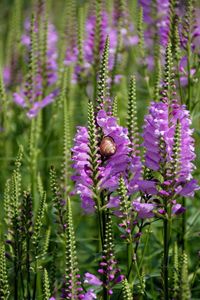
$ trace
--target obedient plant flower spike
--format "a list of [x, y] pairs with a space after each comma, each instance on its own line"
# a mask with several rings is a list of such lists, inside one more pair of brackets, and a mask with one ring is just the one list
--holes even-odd
[[132, 152], [135, 153], [136, 150], [137, 152], [138, 144], [138, 135], [139, 137], [138, 131], [137, 116], [136, 97], [136, 81], [135, 76], [131, 76], [129, 89], [128, 104], [128, 111], [127, 113], [128, 117], [127, 121], [128, 135], [129, 138], [131, 143]]
[[177, 1], [178, 0], [170, 0], [170, 21], [169, 38], [171, 43], [172, 51], [172, 52], [174, 59], [178, 60], [180, 53], [180, 38], [178, 30], [179, 26], [179, 18], [176, 13]]
[[9, 226], [11, 223], [11, 218], [13, 213], [12, 211], [11, 198], [10, 200], [11, 196], [10, 198], [11, 193], [10, 188], [10, 179], [8, 179], [5, 184], [4, 197], [3, 201], [4, 207], [4, 219], [7, 226]]
[[40, 235], [44, 217], [45, 212], [46, 198], [46, 192], [44, 192], [42, 197], [40, 201], [40, 205], [38, 210], [36, 219], [33, 230], [32, 242], [34, 246], [35, 263], [34, 270], [34, 283], [33, 290], [32, 299], [35, 299], [36, 298], [37, 288], [37, 284], [38, 266], [38, 262], [39, 248], [39, 244], [41, 239], [41, 235]]
[[172, 81], [174, 84], [173, 77], [173, 64], [171, 48], [171, 43], [169, 42], [166, 49], [165, 58], [165, 62], [164, 75], [164, 80], [163, 86], [161, 90], [161, 100], [164, 102], [168, 102], [170, 103], [172, 99]]
[[40, 238], [40, 234], [43, 223], [44, 216], [45, 212], [46, 200], [46, 191], [45, 193], [44, 191], [43, 196], [40, 201], [40, 205], [37, 214], [36, 221], [35, 221], [33, 234], [32, 241], [35, 246], [35, 251], [38, 255], [38, 250]]
[[27, 298], [30, 299], [31, 295], [31, 259], [30, 255], [31, 247], [31, 242], [33, 227], [33, 206], [32, 199], [30, 193], [31, 192], [24, 192], [22, 204], [21, 213], [21, 225], [23, 229], [23, 233], [24, 235], [23, 237], [25, 241], [25, 252], [26, 272], [27, 292]]
[[179, 282], [179, 256], [178, 249], [176, 241], [174, 244], [173, 251], [173, 262], [172, 277], [172, 298], [175, 299], [178, 297], [180, 289]]
[[133, 297], [131, 289], [129, 284], [126, 278], [122, 281], [123, 289], [123, 300], [133, 300]]
[[102, 262], [100, 262], [100, 268], [98, 271], [101, 275], [102, 273], [103, 291], [103, 299], [108, 300], [110, 299], [110, 294], [111, 296], [113, 292], [112, 290], [113, 284], [117, 283], [119, 278], [122, 279], [120, 275], [120, 271], [117, 267], [117, 262], [115, 258], [114, 249], [113, 237], [112, 226], [112, 220], [109, 212], [108, 210], [105, 216], [106, 220], [104, 241], [103, 250]]
[[7, 272], [6, 262], [5, 251], [5, 247], [1, 242], [0, 245], [0, 299], [5, 300], [9, 299], [10, 294], [9, 287]]
[[98, 165], [99, 165], [98, 161], [99, 157], [97, 153], [98, 153], [98, 149], [97, 132], [95, 117], [93, 104], [92, 103], [90, 100], [88, 103], [88, 127], [89, 143], [90, 167], [92, 172], [92, 176], [91, 176], [93, 181], [94, 193], [96, 194], [97, 191], [96, 190], [98, 182]]
[[43, 247], [42, 252], [42, 258], [45, 258], [46, 255], [48, 255], [49, 246], [50, 242], [51, 231], [51, 227], [49, 227], [46, 232], [46, 234]]
[[42, 179], [42, 178], [40, 174], [41, 173], [38, 173], [37, 178], [37, 188], [39, 193], [40, 199], [42, 197], [44, 190]]
[[31, 20], [31, 24], [30, 41], [29, 60], [28, 66], [27, 81], [25, 88], [26, 101], [29, 102], [33, 102], [33, 98], [35, 90], [35, 81], [38, 70], [37, 65], [37, 57], [38, 49], [36, 31], [36, 18], [34, 14], [33, 13]]
[[96, 8], [96, 15], [95, 22], [94, 39], [94, 49], [93, 47], [94, 63], [93, 65], [94, 69], [94, 73], [95, 79], [96, 81], [97, 72], [100, 59], [99, 56], [100, 47], [102, 30], [101, 26], [102, 18], [102, 0], [98, 0], [95, 2]]
[[192, 32], [194, 19], [193, 18], [193, 5], [194, 1], [192, 0], [186, 0], [185, 10], [185, 14], [184, 18], [182, 22], [183, 28], [182, 34], [184, 39], [184, 43], [183, 41], [182, 46], [186, 48], [187, 50], [187, 47], [191, 48], [191, 44]]
[[75, 300], [78, 299], [82, 299], [82, 291], [79, 272], [77, 256], [76, 249], [76, 241], [73, 223], [73, 218], [72, 213], [71, 202], [69, 198], [67, 200], [67, 215], [66, 220], [67, 218], [66, 225], [66, 259], [65, 280], [65, 284], [64, 291], [62, 297], [62, 299], [71, 299]]
[[45, 300], [49, 300], [51, 295], [50, 286], [49, 280], [48, 273], [46, 269], [44, 269], [43, 278], [43, 299]]
[[38, 116], [36, 119], [34, 118], [31, 120], [30, 129], [29, 151], [29, 158], [30, 168], [31, 182], [32, 184], [31, 189], [33, 197], [35, 197], [35, 195], [37, 187], [37, 159], [39, 151], [38, 148], [38, 144], [40, 136], [42, 124], [42, 117], [40, 112]]
[[14, 214], [17, 218], [17, 216], [19, 212], [18, 207], [19, 209], [19, 198], [21, 194], [21, 175], [20, 170], [23, 154], [23, 148], [24, 147], [20, 146], [19, 151], [17, 158], [15, 162], [15, 167], [11, 180], [12, 201], [12, 203], [14, 211]]
[[64, 110], [63, 108], [64, 116], [64, 128], [63, 147], [63, 163], [62, 172], [64, 187], [63, 185], [64, 191], [64, 195], [67, 192], [69, 183], [69, 173], [70, 157], [71, 139], [70, 130], [69, 111], [69, 110], [67, 107], [67, 102], [65, 99], [64, 104]]
[[105, 101], [105, 98], [107, 93], [107, 89], [108, 71], [108, 67], [109, 49], [109, 37], [107, 36], [103, 52], [101, 62], [99, 74], [99, 77], [97, 85], [97, 93], [96, 98], [97, 106], [96, 106], [98, 110], [102, 109]]
[[156, 63], [156, 73], [155, 78], [154, 93], [154, 101], [157, 102], [160, 100], [160, 87], [161, 83], [162, 71], [160, 59], [158, 59]]
[[171, 45], [172, 44], [173, 34], [173, 28], [176, 15], [175, 14], [175, 10], [177, 6], [177, 0], [170, 0], [169, 3], [169, 22], [170, 20], [169, 29], [169, 37], [171, 41]]
[[180, 289], [179, 291], [181, 300], [187, 300], [191, 299], [190, 286], [189, 282], [188, 265], [188, 260], [187, 255], [184, 251], [182, 255], [180, 278]]
[[130, 200], [128, 196], [128, 192], [126, 187], [125, 182], [122, 176], [120, 176], [119, 183], [118, 193], [120, 197], [120, 210], [122, 222], [119, 226], [123, 228], [125, 230], [125, 234], [127, 245], [127, 276], [129, 283], [131, 283], [133, 278], [132, 276], [133, 256], [133, 243], [131, 229], [131, 219], [132, 217], [130, 213], [131, 211], [131, 204]]
[[[125, 219], [126, 224], [124, 225], [128, 226], [129, 218], [130, 203], [128, 195], [128, 192], [126, 187], [125, 182], [122, 176], [120, 176], [119, 181], [119, 186], [118, 191], [120, 198], [120, 210], [123, 215], [123, 216]], [[132, 239], [127, 241], [129, 241], [130, 244], [132, 241]], [[128, 238], [132, 236], [129, 233]]]
[[99, 197], [98, 187], [99, 179], [99, 164], [98, 143], [97, 138], [98, 134], [102, 136], [102, 133], [97, 131], [94, 109], [93, 105], [91, 101], [89, 101], [88, 104], [88, 123], [89, 149], [89, 160], [91, 172], [91, 178], [93, 182], [93, 193], [94, 201], [96, 205], [98, 218], [99, 226], [100, 243], [100, 247], [102, 250], [103, 240], [103, 223], [101, 209], [101, 205]]
[[61, 226], [62, 232], [65, 233], [66, 223], [66, 219], [65, 215], [66, 211], [65, 206], [65, 201], [63, 201], [63, 195], [60, 189], [56, 180], [56, 173], [54, 168], [53, 165], [50, 169], [50, 184], [51, 190], [53, 194], [53, 204], [56, 210], [57, 217]]
[[180, 157], [181, 138], [181, 125], [179, 121], [178, 121], [176, 125], [176, 127], [174, 137], [174, 141], [172, 151], [172, 162], [170, 168], [171, 174], [170, 178], [171, 176], [175, 177], [178, 176], [179, 167]]
[[[42, 76], [43, 86], [43, 92], [47, 86], [47, 54], [48, 44], [47, 46], [48, 40], [48, 25], [49, 27], [48, 18], [48, 14], [46, 9], [45, 10], [44, 14], [44, 18], [45, 19], [41, 20], [41, 23], [39, 27], [40, 33], [40, 39], [39, 43], [40, 51], [41, 55], [40, 56], [42, 72], [41, 71]], [[44, 93], [43, 96], [45, 96]], [[46, 5], [45, 7], [46, 8]]]
[[140, 56], [143, 60], [145, 54], [144, 51], [144, 37], [143, 20], [143, 9], [144, 8], [140, 7], [138, 13], [137, 30], [138, 31], [139, 43], [138, 41], [139, 49]]
[[112, 111], [112, 115], [117, 118], [118, 116], [118, 99], [116, 95], [113, 100]]
[[13, 255], [14, 257], [13, 262], [13, 266], [15, 275], [14, 280], [14, 294], [17, 300], [17, 298], [19, 293], [18, 278], [18, 277], [20, 270], [21, 253], [19, 250], [21, 237], [20, 234], [20, 229], [21, 225], [20, 218], [20, 207], [21, 185], [21, 174], [20, 170], [23, 153], [23, 149], [20, 145], [19, 152], [17, 158], [15, 162], [15, 168], [12, 175], [11, 180], [11, 206], [12, 204], [11, 213], [12, 211], [11, 220], [12, 243], [13, 251]]

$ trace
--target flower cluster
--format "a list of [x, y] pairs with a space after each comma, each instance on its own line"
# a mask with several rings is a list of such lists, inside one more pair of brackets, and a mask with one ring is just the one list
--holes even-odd
[[[121, 174], [126, 174], [128, 166], [130, 159], [128, 155], [130, 151], [129, 144], [130, 144], [127, 133], [127, 129], [123, 128], [124, 127], [118, 125], [115, 117], [109, 116], [104, 110], [100, 110], [97, 115], [96, 120], [98, 128], [102, 130], [103, 136], [110, 137], [116, 145], [116, 152], [112, 155], [108, 157], [104, 156], [103, 155], [99, 156], [99, 186], [100, 190], [107, 189], [110, 193], [116, 190], [118, 186], [118, 181]], [[82, 202], [82, 206], [86, 212], [90, 212], [94, 210], [94, 204], [92, 190], [92, 183], [89, 159], [88, 136], [88, 131], [86, 127], [79, 127], [75, 139], [75, 144], [72, 150], [73, 155], [72, 160], [74, 161], [73, 168], [75, 171], [75, 175], [71, 178], [76, 182], [75, 191], [76, 192], [81, 195]]]

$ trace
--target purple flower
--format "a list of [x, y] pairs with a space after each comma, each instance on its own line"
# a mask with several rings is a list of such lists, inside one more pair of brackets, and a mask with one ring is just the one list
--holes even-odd
[[85, 278], [84, 283], [86, 283], [90, 285], [99, 286], [103, 285], [102, 284], [102, 281], [94, 275], [90, 273], [85, 273]]
[[135, 210], [138, 214], [138, 217], [142, 219], [149, 218], [150, 218], [154, 217], [154, 213], [152, 212], [155, 208], [156, 207], [155, 204], [147, 203], [142, 203], [137, 201], [133, 201], [133, 203], [132, 204]]
[[93, 290], [91, 289], [88, 291], [87, 292], [82, 299], [84, 300], [88, 300], [97, 299], [97, 297]]
[[[194, 147], [194, 140], [192, 136], [193, 131], [190, 127], [191, 123], [189, 112], [184, 105], [180, 105], [175, 99], [172, 104], [160, 102], [156, 103], [152, 102], [149, 109], [149, 113], [145, 118], [145, 122], [143, 136], [144, 141], [143, 144], [145, 148], [145, 164], [147, 168], [160, 173], [164, 175], [164, 183], [160, 187], [159, 192], [160, 196], [169, 196], [174, 194], [175, 192], [183, 196], [193, 196], [194, 191], [198, 189], [196, 181], [192, 181], [192, 173], [195, 168], [193, 162], [195, 158]], [[155, 182], [145, 180], [138, 183], [141, 191], [155, 195], [158, 194], [158, 189], [155, 185]], [[178, 150], [178, 155], [175, 163], [174, 159], [174, 147], [176, 127], [179, 121], [180, 127], [180, 133]], [[174, 174], [170, 173], [169, 166], [173, 166], [176, 162], [177, 166]], [[147, 187], [151, 186], [155, 190], [147, 191]], [[163, 170], [167, 167], [166, 174]]]
[[[117, 189], [120, 175], [126, 176], [127, 171], [130, 161], [129, 155], [130, 151], [130, 141], [129, 141], [127, 129], [124, 128], [118, 125], [116, 118], [108, 115], [104, 110], [100, 110], [98, 113], [96, 118], [97, 122], [97, 126], [102, 130], [104, 135], [110, 137], [114, 142], [116, 146], [116, 153], [108, 157], [101, 157], [99, 154], [99, 188], [103, 190], [103, 189], [107, 189], [108, 191], [113, 192]], [[87, 128], [83, 127], [78, 127], [77, 133], [75, 137], [75, 144], [72, 150], [73, 169], [75, 170], [75, 174], [71, 177], [75, 182], [75, 188], [74, 192], [80, 194], [82, 202], [82, 206], [84, 210], [88, 213], [94, 212], [94, 205], [92, 189], [92, 183], [90, 165], [89, 161], [88, 132]]]
[[173, 205], [172, 208], [172, 214], [177, 215], [184, 213], [186, 209], [181, 205], [181, 204], [177, 203]]
[[[14, 93], [13, 96], [13, 100], [15, 103], [23, 108], [28, 108], [27, 115], [30, 119], [37, 116], [40, 110], [48, 105], [54, 101], [55, 101], [56, 97], [58, 94], [58, 90], [54, 90], [54, 91], [40, 101], [35, 101], [32, 103], [27, 101], [24, 91], [22, 91], [19, 93]], [[34, 98], [37, 99], [37, 98], [38, 97]]]
[[139, 181], [138, 182], [139, 188], [143, 193], [147, 194], [156, 195], [158, 192], [156, 187], [156, 183], [155, 181], [145, 180], [141, 180]]
[[[180, 75], [180, 81], [182, 86], [187, 86], [188, 82], [188, 77], [187, 62], [187, 58], [185, 55], [180, 61], [179, 67]], [[190, 74], [191, 78], [195, 75], [196, 71], [195, 67], [190, 69]]]
[[[192, 136], [193, 131], [190, 127], [191, 123], [189, 113], [184, 105], [181, 105], [175, 102], [171, 106], [171, 112], [168, 104], [160, 102], [158, 103], [152, 102], [150, 106], [149, 113], [145, 118], [145, 122], [143, 136], [144, 142], [143, 144], [146, 150], [145, 157], [145, 165], [150, 169], [156, 171], [160, 170], [161, 166], [165, 159], [169, 162], [173, 162], [172, 154], [174, 139], [176, 125], [179, 120], [181, 129], [180, 138], [180, 146], [179, 165], [179, 169], [177, 173], [177, 177], [180, 181], [185, 180], [190, 180], [192, 177], [192, 171], [194, 170], [194, 166], [192, 162], [195, 158], [194, 149], [194, 140]], [[163, 154], [160, 145], [162, 138], [165, 143], [165, 148], [164, 150], [167, 157], [163, 158]]]
[[99, 110], [97, 117], [97, 122], [103, 131], [103, 135], [111, 137], [116, 145], [116, 150], [115, 154], [111, 156], [107, 159], [103, 165], [102, 173], [101, 186], [103, 188], [113, 191], [118, 187], [119, 176], [127, 171], [127, 168], [130, 161], [129, 155], [130, 151], [129, 147], [130, 143], [128, 136], [128, 130], [118, 125], [116, 118], [108, 116], [104, 110]]
[[86, 213], [90, 213], [94, 211], [94, 203], [92, 191], [92, 180], [90, 176], [91, 175], [89, 159], [89, 151], [88, 142], [89, 144], [88, 133], [87, 128], [83, 127], [77, 127], [77, 133], [74, 140], [75, 140], [75, 144], [72, 150], [73, 155], [72, 156], [73, 164], [72, 166], [76, 173], [72, 176], [72, 180], [76, 182], [74, 193], [76, 192], [76, 193], [80, 194], [82, 202], [82, 207]]
[[176, 193], [182, 196], [194, 197], [192, 196], [194, 196], [194, 192], [200, 189], [200, 188], [196, 180], [194, 179], [191, 180], [191, 181], [178, 185], [178, 187], [176, 189]]

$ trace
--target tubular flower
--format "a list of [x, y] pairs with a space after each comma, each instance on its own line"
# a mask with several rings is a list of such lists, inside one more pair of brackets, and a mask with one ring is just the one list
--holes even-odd
[[127, 129], [122, 127], [118, 125], [115, 117], [111, 117], [107, 115], [107, 113], [103, 110], [99, 110], [97, 117], [97, 122], [103, 132], [104, 136], [109, 136], [114, 142], [116, 146], [116, 150], [115, 154], [107, 158], [103, 163], [102, 176], [101, 183], [101, 187], [110, 191], [116, 190], [118, 183], [120, 174], [125, 174], [127, 170], [128, 164], [130, 161], [129, 154], [130, 150], [129, 146], [130, 142], [128, 137], [128, 133]]
[[[118, 125], [116, 118], [108, 115], [104, 110], [100, 110], [96, 116], [97, 128], [102, 131], [104, 138], [107, 137], [110, 142], [114, 143], [114, 153], [108, 157], [104, 151], [108, 149], [102, 151], [101, 141], [99, 141], [99, 178], [98, 176], [100, 190], [106, 190], [112, 193], [117, 190], [120, 175], [126, 177], [130, 160], [129, 154], [130, 152], [130, 143], [126, 129]], [[78, 127], [76, 136], [75, 137], [75, 144], [72, 150], [73, 169], [76, 171], [72, 178], [75, 182], [75, 188], [74, 193], [80, 194], [83, 208], [88, 214], [94, 210], [94, 205], [92, 187], [92, 183], [89, 156], [89, 152], [88, 141], [89, 143], [88, 130], [86, 127]], [[113, 146], [108, 143], [108, 147]]]
[[76, 135], [74, 141], [75, 139], [75, 144], [72, 150], [72, 161], [73, 159], [74, 163], [72, 166], [75, 171], [75, 173], [73, 177], [72, 175], [72, 180], [76, 182], [74, 193], [79, 193], [82, 201], [82, 207], [86, 213], [91, 213], [94, 209], [94, 203], [92, 191], [92, 183], [90, 167], [89, 158], [89, 149], [88, 145], [89, 141], [87, 128], [85, 127], [79, 127], [78, 126]]
[[[191, 196], [198, 187], [192, 179], [192, 173], [195, 167], [193, 163], [195, 158], [194, 147], [194, 140], [192, 136], [193, 131], [190, 127], [191, 123], [189, 112], [184, 105], [180, 105], [175, 101], [171, 104], [159, 102], [159, 103], [152, 102], [150, 106], [149, 113], [145, 118], [144, 133], [143, 132], [144, 146], [146, 151], [145, 156], [145, 166], [151, 170], [160, 172], [164, 177], [165, 181], [164, 184], [170, 186], [171, 184], [175, 186], [177, 192], [183, 194], [184, 190], [184, 186], [190, 193]], [[180, 130], [177, 145], [175, 145], [177, 123], [180, 124]], [[176, 168], [173, 175], [167, 170], [176, 163]], [[174, 158], [174, 147], [176, 146], [177, 155]], [[168, 193], [164, 190], [160, 190], [160, 193]], [[141, 184], [141, 189], [143, 189], [142, 181]]]

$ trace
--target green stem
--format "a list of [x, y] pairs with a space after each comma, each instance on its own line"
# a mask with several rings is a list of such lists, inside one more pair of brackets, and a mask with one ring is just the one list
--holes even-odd
[[167, 218], [163, 220], [163, 234], [164, 244], [163, 242], [164, 248], [163, 267], [163, 271], [164, 289], [164, 300], [168, 300], [169, 298], [169, 286], [168, 282], [169, 272], [169, 250], [171, 231], [171, 207], [168, 208], [168, 204], [167, 206], [168, 200], [166, 199], [164, 203], [165, 207], [165, 211], [169, 214], [167, 214]]
[[138, 266], [139, 270], [139, 272], [142, 266], [145, 255], [146, 252], [149, 239], [151, 225], [150, 223], [146, 237], [145, 243], [141, 259], [139, 263], [139, 268]]
[[100, 199], [101, 198], [97, 197], [97, 202], [96, 200], [97, 208], [98, 224], [99, 240], [98, 238], [99, 243], [98, 248], [98, 252], [101, 253], [103, 249], [103, 242], [104, 238], [103, 233], [104, 232], [103, 229], [103, 220], [102, 216], [103, 212], [102, 213]]
[[164, 243], [164, 253], [163, 264], [163, 268], [164, 286], [164, 299], [167, 300], [169, 299], [168, 288], [168, 266], [169, 244], [169, 239], [168, 232], [169, 234], [168, 227], [168, 219], [165, 219], [163, 222]]
[[128, 282], [131, 284], [133, 280], [133, 275], [132, 271], [133, 263], [133, 245], [132, 240], [130, 235], [130, 239], [128, 243], [127, 244], [127, 274]]

